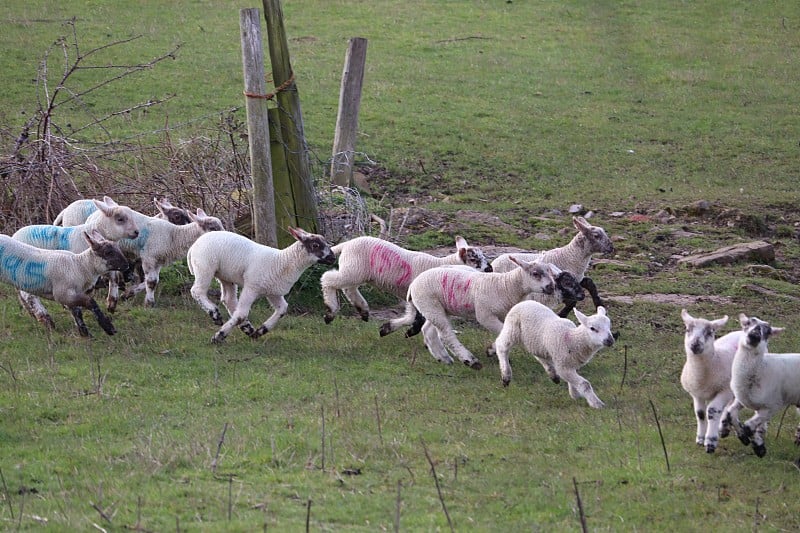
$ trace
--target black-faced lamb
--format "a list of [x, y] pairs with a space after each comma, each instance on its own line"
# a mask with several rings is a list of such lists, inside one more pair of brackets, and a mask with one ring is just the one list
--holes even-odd
[[611, 332], [611, 322], [603, 306], [598, 307], [596, 314], [588, 317], [576, 309], [575, 314], [579, 322], [577, 326], [569, 319], [560, 317], [550, 308], [536, 301], [528, 300], [516, 304], [508, 313], [495, 343], [503, 386], [507, 386], [513, 377], [509, 359], [509, 350], [519, 343], [542, 364], [551, 380], [558, 384], [561, 378], [567, 382], [570, 396], [574, 399], [584, 398], [592, 408], [602, 408], [604, 404], [595, 393], [590, 382], [578, 374], [577, 370], [587, 364], [601, 348], [613, 346], [615, 340]]
[[728, 322], [728, 316], [713, 320], [692, 317], [684, 308], [680, 313], [685, 326], [684, 346], [686, 357], [680, 380], [682, 387], [692, 396], [694, 413], [697, 421], [696, 443], [700, 446], [705, 446], [707, 453], [713, 453], [718, 445], [722, 415], [726, 407], [734, 398], [730, 385], [732, 364], [740, 338], [745, 334], [741, 330], [731, 332], [716, 339], [716, 334]]
[[[413, 323], [419, 313], [426, 318], [421, 330], [428, 349], [435, 359], [447, 364], [454, 362], [448, 350], [465, 364], [475, 369], [482, 369], [482, 364], [458, 341], [448, 316], [459, 316], [476, 319], [481, 325], [496, 334], [502, 329], [503, 321], [509, 309], [532, 294], [540, 292], [550, 294], [555, 293], [552, 265], [518, 260], [520, 268], [506, 273], [488, 273], [456, 267], [437, 267], [421, 273], [409, 286], [407, 301], [411, 303], [404, 316], [394, 320], [395, 328]], [[494, 353], [492, 346], [490, 354]]]
[[[763, 457], [767, 452], [764, 440], [768, 423], [773, 416], [788, 406], [796, 406], [800, 413], [800, 353], [767, 353], [769, 339], [774, 335], [780, 334], [785, 328], [771, 327], [769, 323], [757, 318], [740, 314], [739, 319], [744, 333], [741, 337], [733, 360], [731, 375], [731, 388], [736, 399], [726, 408], [723, 418], [723, 425], [729, 427], [734, 424], [738, 438], [746, 445], [751, 444], [757, 457]], [[743, 406], [756, 412], [750, 419], [743, 423], [738, 423], [738, 411]], [[800, 429], [795, 434], [795, 444], [800, 445]]]
[[86, 308], [93, 312], [104, 331], [112, 336], [116, 331], [111, 321], [100, 309], [91, 295], [91, 291], [99, 276], [113, 270], [122, 270], [127, 268], [127, 261], [116, 243], [106, 240], [96, 230], [82, 235], [90, 247], [78, 254], [61, 250], [46, 250], [26, 244], [6, 235], [0, 235], [0, 280], [13, 286], [30, 296], [37, 296], [53, 300], [67, 307], [71, 313], [81, 336], [90, 336], [82, 315], [82, 309]]
[[[288, 231], [298, 241], [281, 250], [259, 244], [241, 235], [227, 231], [208, 233], [200, 237], [188, 250], [187, 259], [189, 270], [196, 277], [191, 290], [192, 296], [220, 328], [211, 339], [215, 343], [222, 342], [237, 324], [245, 334], [254, 339], [272, 330], [280, 318], [286, 314], [288, 307], [285, 297], [305, 270], [316, 263], [331, 265], [335, 263], [335, 256], [324, 237], [291, 226]], [[261, 296], [265, 297], [275, 311], [258, 329], [254, 328], [248, 319], [251, 306]], [[208, 299], [208, 288], [215, 277], [221, 286], [221, 300], [230, 314], [229, 320], [223, 323], [219, 308]], [[237, 285], [242, 291], [237, 298]]]
[[323, 298], [326, 306], [325, 323], [331, 323], [339, 310], [338, 290], [342, 291], [347, 299], [357, 310], [364, 321], [369, 319], [369, 305], [357, 288], [361, 285], [370, 284], [391, 293], [400, 298], [405, 298], [410, 284], [421, 273], [432, 268], [445, 265], [466, 265], [478, 270], [488, 272], [492, 270], [488, 260], [480, 248], [470, 247], [463, 237], [457, 236], [456, 241], [457, 252], [440, 258], [424, 252], [408, 250], [386, 240], [368, 236], [360, 236], [331, 247], [338, 260], [338, 270], [328, 270], [321, 276], [321, 283]]
[[[592, 255], [596, 253], [609, 254], [614, 252], [613, 243], [602, 227], [590, 225], [583, 217], [573, 217], [573, 224], [578, 232], [567, 245], [543, 252], [502, 254], [492, 261], [492, 266], [495, 272], [507, 272], [515, 267], [511, 257], [531, 261], [536, 260], [553, 264], [562, 270], [571, 273], [589, 293], [596, 308], [604, 304], [592, 279], [586, 276], [591, 260]], [[576, 301], [568, 301], [558, 315], [565, 318], [575, 306]], [[555, 307], [561, 303], [551, 299], [537, 298], [537, 300], [551, 307]]]

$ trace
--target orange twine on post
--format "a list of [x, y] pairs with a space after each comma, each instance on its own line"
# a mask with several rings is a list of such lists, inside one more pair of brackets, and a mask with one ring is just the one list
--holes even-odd
[[274, 92], [262, 95], [245, 91], [242, 92], [246, 97], [251, 98], [265, 99], [270, 100], [274, 98], [277, 93], [285, 90], [295, 81], [295, 76], [293, 72], [292, 72], [289, 78], [279, 86], [278, 86]]

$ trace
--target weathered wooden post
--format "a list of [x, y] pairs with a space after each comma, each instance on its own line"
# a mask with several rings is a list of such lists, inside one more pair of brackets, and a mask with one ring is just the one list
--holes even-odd
[[303, 226], [298, 222], [295, 212], [294, 196], [288, 170], [285, 149], [280, 129], [280, 120], [279, 115], [280, 111], [276, 108], [269, 108], [269, 120], [271, 155], [273, 174], [273, 183], [275, 202], [275, 215], [278, 229], [277, 236], [279, 248], [283, 248], [296, 241], [286, 230], [287, 226]]
[[358, 118], [365, 66], [367, 39], [357, 37], [350, 39], [348, 49], [346, 54], [340, 89], [339, 106], [335, 131], [332, 155], [331, 172], [332, 182], [337, 185], [353, 187], [353, 162], [358, 126]]
[[308, 231], [317, 231], [318, 215], [315, 190], [306, 146], [302, 114], [298, 92], [290, 62], [286, 35], [283, 23], [282, 7], [279, 0], [263, 0], [272, 70], [273, 80], [277, 88], [275, 97], [280, 111], [281, 134], [286, 148], [287, 160], [295, 203], [295, 214], [302, 228]]
[[240, 26], [248, 132], [248, 137], [253, 188], [252, 212], [255, 241], [268, 246], [277, 247], [274, 193], [273, 189], [266, 90], [264, 63], [259, 12], [257, 8], [240, 9]]

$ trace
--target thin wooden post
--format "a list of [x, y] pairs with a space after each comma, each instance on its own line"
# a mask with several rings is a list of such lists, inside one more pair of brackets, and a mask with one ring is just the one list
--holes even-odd
[[287, 226], [300, 226], [295, 215], [294, 200], [291, 181], [289, 177], [285, 148], [280, 129], [280, 111], [276, 108], [269, 108], [270, 149], [273, 169], [273, 182], [275, 202], [275, 211], [278, 247], [283, 248], [296, 241], [286, 230]]
[[353, 187], [353, 162], [358, 126], [358, 119], [365, 67], [367, 39], [358, 37], [350, 39], [348, 49], [346, 54], [340, 89], [339, 106], [334, 138], [331, 168], [331, 176], [333, 184]]
[[257, 8], [240, 9], [240, 25], [245, 94], [248, 130], [248, 135], [253, 191], [253, 217], [254, 237], [257, 242], [273, 247], [277, 246], [274, 194], [272, 180], [267, 102], [263, 52], [259, 12]]
[[308, 231], [317, 231], [318, 215], [315, 190], [309, 161], [299, 96], [289, 56], [287, 39], [283, 22], [282, 8], [279, 0], [263, 0], [273, 79], [276, 86], [281, 89], [277, 91], [276, 98], [280, 114], [281, 133], [287, 150], [287, 160], [294, 198], [296, 216], [302, 228]]

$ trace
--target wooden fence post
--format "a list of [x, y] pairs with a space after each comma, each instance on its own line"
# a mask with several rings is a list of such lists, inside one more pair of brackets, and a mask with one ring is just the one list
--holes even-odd
[[288, 170], [285, 149], [280, 129], [280, 120], [279, 115], [280, 111], [276, 108], [269, 108], [269, 119], [271, 154], [273, 173], [273, 180], [277, 226], [278, 230], [277, 235], [278, 245], [281, 249], [296, 241], [286, 230], [287, 226], [301, 226], [295, 215], [294, 196]]
[[256, 8], [240, 9], [240, 25], [245, 94], [248, 130], [248, 137], [253, 188], [252, 209], [254, 236], [256, 242], [273, 247], [277, 246], [274, 197], [270, 151], [267, 99], [265, 98], [266, 88], [259, 10]]
[[286, 148], [287, 159], [295, 205], [295, 214], [303, 229], [314, 232], [318, 229], [318, 211], [314, 184], [309, 161], [300, 102], [293, 71], [291, 67], [281, 5], [279, 0], [263, 0], [274, 85], [279, 88], [275, 97], [280, 111], [281, 132]]
[[339, 106], [335, 131], [332, 155], [331, 172], [332, 182], [337, 185], [353, 187], [353, 160], [358, 128], [358, 118], [365, 66], [367, 39], [357, 37], [350, 39], [344, 66], [340, 89]]

